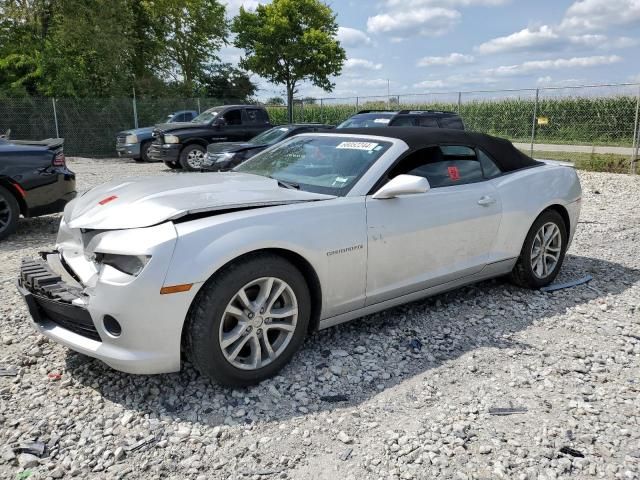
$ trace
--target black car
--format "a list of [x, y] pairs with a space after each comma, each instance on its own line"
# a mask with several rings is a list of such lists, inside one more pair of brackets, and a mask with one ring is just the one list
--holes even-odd
[[157, 125], [153, 133], [154, 141], [148, 151], [149, 158], [153, 161], [162, 161], [171, 168], [182, 168], [192, 171], [200, 170], [203, 163], [208, 145], [215, 142], [229, 142], [246, 141], [272, 127], [267, 111], [263, 107], [250, 105], [229, 105], [211, 108], [199, 115], [190, 122]]
[[271, 146], [295, 135], [334, 128], [330, 125], [322, 124], [302, 123], [304, 124], [291, 124], [278, 126], [266, 131], [246, 142], [228, 142], [209, 144], [207, 151], [207, 155], [201, 168], [205, 171], [225, 171], [231, 169], [265, 149]]
[[363, 110], [360, 111], [343, 122], [336, 127], [337, 129], [348, 128], [361, 128], [382, 127], [387, 126], [390, 121], [398, 112], [389, 110]]
[[435, 128], [444, 128], [461, 130], [465, 130], [464, 124], [460, 116], [454, 112], [431, 110], [403, 110], [399, 112], [389, 121], [388, 126], [417, 126]]
[[0, 241], [15, 231], [19, 216], [34, 217], [62, 211], [67, 203], [76, 196], [75, 174], [67, 168], [63, 148], [63, 139], [52, 139], [41, 141], [11, 141], [0, 138]]

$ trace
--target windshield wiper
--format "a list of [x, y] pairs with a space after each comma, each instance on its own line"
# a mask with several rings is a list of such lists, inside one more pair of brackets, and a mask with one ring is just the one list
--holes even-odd
[[285, 188], [291, 189], [300, 190], [300, 185], [298, 184], [283, 181], [279, 179], [269, 176], [269, 178], [276, 180], [279, 186]]

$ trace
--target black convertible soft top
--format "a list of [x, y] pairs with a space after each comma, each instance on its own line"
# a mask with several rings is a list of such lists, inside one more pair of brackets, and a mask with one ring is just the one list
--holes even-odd
[[519, 150], [508, 140], [480, 133], [450, 129], [419, 127], [374, 127], [372, 128], [349, 128], [327, 131], [327, 133], [358, 135], [369, 135], [399, 139], [405, 142], [412, 151], [435, 145], [461, 145], [480, 148], [490, 155], [498, 166], [504, 173], [541, 164]]

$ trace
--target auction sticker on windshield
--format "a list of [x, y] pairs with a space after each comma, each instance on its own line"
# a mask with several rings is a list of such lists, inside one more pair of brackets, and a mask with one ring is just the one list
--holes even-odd
[[362, 150], [365, 151], [372, 151], [379, 145], [378, 143], [364, 142], [342, 142], [335, 148], [340, 149]]

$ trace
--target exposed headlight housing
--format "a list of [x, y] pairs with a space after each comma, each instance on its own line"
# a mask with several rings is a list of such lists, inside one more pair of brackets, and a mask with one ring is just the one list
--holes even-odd
[[208, 153], [205, 159], [204, 164], [209, 165], [213, 165], [219, 163], [225, 162], [232, 159], [235, 154], [227, 152], [228, 153]]
[[164, 143], [167, 144], [176, 144], [180, 143], [180, 138], [174, 135], [165, 135], [164, 138]]
[[125, 136], [125, 143], [129, 144], [133, 144], [138, 143], [138, 138], [136, 134], [130, 134]]
[[214, 157], [215, 163], [219, 163], [227, 161], [233, 158], [235, 154], [227, 152], [228, 153], [223, 153], [218, 155]]
[[127, 255], [104, 253], [95, 253], [95, 262], [100, 265], [107, 265], [123, 273], [133, 276], [138, 276], [142, 271], [152, 256], [138, 255]]

